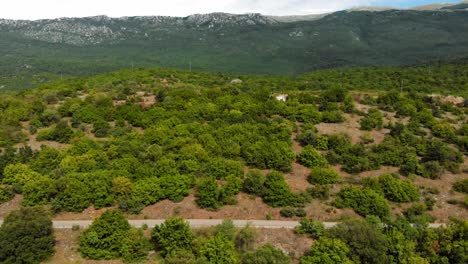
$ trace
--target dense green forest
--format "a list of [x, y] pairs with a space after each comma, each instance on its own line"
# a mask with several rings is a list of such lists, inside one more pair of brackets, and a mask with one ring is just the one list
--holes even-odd
[[[468, 66], [459, 64], [397, 68], [355, 68], [314, 72], [297, 78], [277, 76], [236, 76], [162, 69], [125, 70], [96, 76], [51, 82], [33, 89], [0, 93], [0, 202], [5, 203], [19, 194], [24, 207], [45, 206], [53, 213], [82, 211], [91, 206], [98, 209], [114, 206], [118, 209], [104, 215], [80, 236], [80, 251], [86, 258], [97, 259], [121, 258], [129, 261], [146, 257], [149, 248], [154, 248], [167, 263], [258, 263], [256, 259], [275, 258], [278, 263], [289, 263], [282, 252], [269, 246], [255, 250], [238, 241], [245, 234], [227, 225], [207, 234], [194, 234], [181, 219], [171, 220], [152, 231], [152, 247], [140, 231], [131, 229], [122, 214], [138, 214], [146, 207], [167, 199], [178, 203], [194, 193], [196, 206], [211, 211], [221, 210], [227, 205], [237, 205], [239, 192], [258, 197], [271, 208], [281, 208], [281, 218], [304, 218], [298, 233], [309, 234], [317, 240], [308, 254], [301, 259], [301, 263], [466, 263], [466, 219], [456, 221], [447, 228], [427, 229], [427, 223], [437, 220], [432, 211], [449, 205], [452, 210], [466, 210], [468, 203], [466, 192], [466, 156], [468, 149], [467, 98], [446, 95], [467, 95]], [[306, 207], [317, 200], [335, 210], [351, 209], [359, 220], [344, 223], [327, 231], [312, 219]], [[298, 163], [309, 170], [307, 190], [295, 191], [285, 178]], [[442, 190], [420, 186], [420, 179], [438, 183], [450, 182], [450, 200], [440, 200]], [[352, 124], [353, 119], [360, 137], [340, 132], [323, 132], [320, 127]], [[396, 168], [395, 172], [362, 177], [360, 173], [379, 170], [384, 167]], [[0, 230], [0, 235], [15, 231], [5, 224]], [[0, 261], [11, 263], [0, 251]], [[276, 99], [279, 94], [287, 95], [286, 101]], [[437, 96], [429, 93], [447, 94]]]

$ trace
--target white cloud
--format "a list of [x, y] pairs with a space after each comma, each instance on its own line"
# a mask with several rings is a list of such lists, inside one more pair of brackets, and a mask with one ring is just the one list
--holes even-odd
[[25, 19], [58, 18], [56, 17], [76, 17], [100, 15], [106, 15], [114, 17], [124, 16], [149, 15], [157, 15], [184, 16], [196, 13], [226, 12], [233, 13], [259, 13], [275, 15], [308, 14], [322, 13], [339, 10], [355, 6], [366, 5], [372, 4], [376, 0], [330, 0], [326, 1], [320, 0], [168, 0], [79, 0], [1, 0], [2, 2], [0, 9], [0, 18]]

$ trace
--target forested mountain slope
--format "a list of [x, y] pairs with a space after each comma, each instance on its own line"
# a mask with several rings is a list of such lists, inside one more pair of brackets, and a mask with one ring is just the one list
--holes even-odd
[[438, 60], [448, 60], [465, 57], [468, 52], [468, 13], [464, 8], [454, 8], [421, 11], [411, 10], [359, 11], [345, 11], [333, 13], [323, 17], [277, 18], [258, 14], [234, 15], [220, 13], [183, 17], [129, 17], [119, 18], [97, 17], [28, 21], [0, 20], [0, 88], [23, 88], [50, 80], [71, 76], [91, 75], [122, 68], [157, 66], [188, 69], [191, 63], [193, 69], [230, 73], [293, 74], [308, 72], [315, 69], [352, 66], [406, 65]]

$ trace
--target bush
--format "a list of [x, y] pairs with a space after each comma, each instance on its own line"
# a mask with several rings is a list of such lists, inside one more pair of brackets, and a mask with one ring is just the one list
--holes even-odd
[[42, 141], [46, 140], [55, 141], [61, 143], [69, 143], [71, 139], [74, 135], [74, 133], [73, 129], [69, 126], [67, 122], [63, 121], [57, 124], [54, 128], [43, 130], [38, 133], [37, 138], [38, 141]]
[[257, 170], [250, 170], [247, 174], [243, 184], [243, 191], [247, 193], [252, 194], [259, 196], [262, 196], [263, 194], [264, 185], [266, 177], [265, 176], [261, 171]]
[[298, 157], [298, 161], [305, 166], [310, 167], [323, 167], [328, 165], [328, 164], [327, 160], [313, 147], [311, 146], [307, 146], [302, 149], [302, 151]]
[[93, 128], [92, 133], [98, 138], [107, 137], [109, 134], [111, 127], [107, 121], [99, 119], [100, 120], [96, 120], [93, 124]]
[[310, 251], [306, 253], [306, 255], [302, 257], [300, 263], [303, 264], [321, 264], [319, 263], [328, 264], [336, 263], [345, 264], [353, 264], [354, 262], [349, 259], [347, 255], [350, 253], [350, 250], [346, 243], [339, 239], [330, 238], [322, 237], [312, 244]]
[[418, 167], [417, 174], [423, 177], [433, 179], [440, 179], [444, 170], [443, 165], [442, 167], [438, 161], [429, 161], [422, 164], [423, 165]]
[[243, 168], [241, 163], [237, 161], [224, 159], [222, 158], [212, 158], [214, 159], [210, 159], [206, 166], [205, 171], [206, 176], [215, 177], [213, 178], [220, 179], [224, 179], [228, 176], [234, 176], [238, 177], [243, 175]]
[[56, 182], [52, 179], [46, 176], [41, 176], [30, 181], [24, 185], [23, 190], [23, 196], [22, 205], [28, 206], [43, 205], [50, 202], [51, 198], [55, 196], [57, 192], [56, 186]]
[[297, 202], [297, 198], [291, 191], [282, 174], [278, 172], [274, 171], [267, 175], [265, 182], [265, 188], [264, 192], [263, 197], [264, 202], [271, 206], [275, 207], [288, 206], [293, 206]]
[[383, 116], [379, 109], [373, 108], [371, 108], [366, 116], [360, 120], [361, 129], [364, 130], [381, 129], [383, 126]]
[[307, 212], [303, 209], [301, 208], [297, 208], [295, 211], [295, 215], [298, 217], [303, 217], [307, 216]]
[[420, 195], [419, 191], [415, 184], [408, 180], [402, 181], [398, 179], [398, 176], [394, 176], [390, 174], [384, 174], [375, 179], [370, 178], [366, 180], [365, 185], [370, 188], [377, 192], [382, 193], [388, 200], [396, 202], [410, 202], [418, 200]]
[[312, 170], [309, 176], [308, 177], [308, 181], [313, 184], [321, 184], [319, 185], [333, 184], [339, 181], [340, 177], [338, 173], [332, 168], [326, 168], [314, 167], [316, 168], [312, 168]]
[[249, 250], [253, 249], [257, 235], [257, 229], [253, 228], [248, 222], [247, 225], [240, 230], [237, 234], [235, 238], [235, 242], [237, 250], [241, 252], [245, 252]]
[[311, 219], [303, 219], [300, 221], [300, 225], [295, 228], [295, 232], [299, 234], [307, 234], [311, 236], [312, 238], [316, 239], [322, 236], [325, 231], [325, 226], [319, 221], [318, 221]]
[[458, 192], [468, 194], [468, 179], [466, 179], [458, 181], [453, 184], [453, 189]]
[[44, 261], [54, 254], [54, 250], [55, 240], [53, 230], [52, 221], [48, 213], [39, 207], [33, 207], [29, 208], [22, 208], [7, 215], [0, 229], [0, 263], [16, 263], [31, 264], [40, 263]]
[[324, 200], [328, 199], [330, 195], [330, 191], [331, 187], [328, 185], [318, 185], [311, 187], [307, 188], [307, 192], [312, 198]]
[[248, 252], [242, 257], [242, 264], [289, 264], [291, 259], [280, 250], [276, 248], [269, 244], [266, 244], [254, 251]]
[[381, 230], [366, 222], [362, 221], [352, 221], [338, 224], [338, 225], [328, 230], [328, 237], [332, 239], [338, 239], [346, 243], [349, 247], [350, 251], [348, 255], [353, 257], [357, 263], [369, 263], [378, 264], [391, 263], [387, 253], [389, 246], [389, 242]]
[[354, 187], [348, 186], [350, 187], [344, 187], [338, 194], [338, 196], [335, 201], [335, 205], [339, 208], [344, 208], [348, 207], [352, 209], [362, 216], [373, 215], [383, 218], [388, 217], [390, 209], [388, 203], [382, 195], [370, 189], [366, 188], [360, 188]]
[[168, 218], [165, 222], [158, 226], [155, 226], [151, 233], [151, 238], [156, 250], [160, 252], [162, 256], [165, 256], [173, 254], [179, 251], [189, 250], [191, 249], [194, 236], [187, 222], [180, 218]]
[[235, 250], [235, 246], [233, 241], [229, 240], [223, 236], [217, 235], [206, 242], [200, 249], [200, 254], [202, 258], [207, 260], [207, 263], [231, 264], [235, 264], [239, 263], [239, 259], [237, 254]]
[[335, 110], [336, 111], [326, 111], [322, 113], [322, 121], [325, 123], [341, 123], [345, 121], [346, 120], [344, 116], [343, 117], [343, 112]]
[[101, 259], [116, 259], [122, 256], [124, 247], [130, 228], [128, 221], [122, 213], [118, 211], [106, 211], [99, 217], [94, 220], [90, 227], [83, 231], [80, 237], [79, 250], [85, 257], [98, 260]]
[[13, 187], [6, 185], [0, 185], [0, 204], [1, 204], [10, 200], [13, 199], [14, 195]]
[[218, 185], [215, 179], [211, 177], [207, 177], [200, 180], [197, 186], [196, 201], [197, 205], [201, 208], [205, 208], [213, 210], [217, 210], [221, 205], [220, 200], [219, 202], [220, 190], [218, 189]]
[[295, 216], [295, 212], [293, 208], [284, 208], [280, 210], [280, 214], [282, 217], [286, 217], [289, 218]]
[[129, 230], [129, 231], [123, 242], [121, 250], [122, 259], [127, 263], [133, 263], [137, 262], [140, 263], [146, 259], [148, 255], [151, 245], [148, 239], [144, 235], [143, 229], [139, 229], [133, 228]]

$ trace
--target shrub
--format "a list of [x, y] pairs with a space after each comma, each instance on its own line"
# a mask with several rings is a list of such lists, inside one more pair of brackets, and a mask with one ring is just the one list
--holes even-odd
[[390, 174], [384, 174], [375, 179], [367, 179], [365, 183], [366, 186], [376, 191], [381, 193], [389, 200], [396, 202], [409, 202], [418, 200], [420, 195], [418, 188], [412, 182], [408, 180], [402, 181], [398, 179], [398, 176], [394, 176]]
[[224, 179], [228, 176], [234, 176], [238, 177], [242, 175], [243, 174], [242, 165], [240, 162], [232, 160], [228, 160], [221, 158], [214, 158], [210, 160], [206, 166], [205, 171], [206, 176], [210, 176], [215, 178], [218, 179]]
[[151, 233], [151, 238], [156, 250], [160, 251], [161, 255], [165, 256], [173, 254], [179, 251], [189, 250], [191, 249], [194, 236], [187, 222], [180, 218], [168, 218], [165, 222], [158, 226], [155, 226]]
[[322, 121], [326, 123], [340, 123], [345, 121], [346, 120], [344, 116], [343, 117], [343, 112], [336, 110], [334, 111], [326, 111], [322, 113]]
[[54, 254], [54, 250], [55, 240], [53, 230], [52, 221], [48, 213], [39, 207], [32, 207], [28, 208], [22, 208], [7, 215], [0, 229], [0, 263], [16, 263], [31, 264], [40, 263], [47, 259]]
[[99, 217], [94, 220], [90, 227], [83, 231], [80, 237], [79, 249], [83, 256], [92, 259], [116, 259], [122, 256], [123, 248], [130, 229], [130, 225], [124, 215], [118, 211], [106, 211]]
[[240, 252], [244, 252], [253, 249], [257, 235], [257, 229], [253, 228], [248, 222], [247, 225], [240, 230], [237, 234], [235, 238], [235, 241], [236, 247]]
[[57, 192], [56, 186], [56, 182], [52, 179], [46, 176], [41, 176], [30, 181], [24, 185], [23, 190], [23, 197], [22, 204], [26, 206], [42, 205], [47, 203], [54, 197]]
[[302, 149], [302, 151], [298, 157], [298, 161], [305, 166], [310, 167], [323, 167], [328, 165], [328, 164], [327, 160], [313, 147], [311, 146], [307, 146]]
[[300, 225], [295, 228], [295, 232], [299, 234], [307, 234], [311, 236], [312, 238], [316, 239], [322, 236], [325, 230], [325, 226], [319, 221], [318, 221], [311, 219], [303, 219], [300, 221]]
[[291, 206], [295, 204], [297, 200], [297, 198], [291, 191], [282, 174], [278, 172], [274, 171], [267, 175], [265, 182], [265, 188], [264, 192], [263, 197], [264, 202], [271, 206], [276, 207], [287, 206]]
[[468, 194], [468, 179], [466, 179], [458, 181], [453, 184], [453, 189], [458, 192]]
[[200, 249], [200, 255], [210, 263], [229, 264], [235, 264], [239, 263], [239, 259], [237, 254], [235, 250], [235, 246], [233, 241], [227, 239], [226, 237], [218, 235], [208, 240]]
[[438, 161], [429, 161], [424, 163], [419, 167], [417, 171], [417, 174], [423, 177], [433, 179], [439, 179], [444, 171], [444, 169], [440, 164]]
[[314, 167], [316, 168], [312, 168], [312, 170], [309, 176], [308, 177], [308, 181], [313, 184], [321, 184], [319, 185], [333, 184], [339, 181], [340, 177], [338, 173], [332, 168], [326, 168]]
[[266, 244], [254, 251], [248, 252], [242, 257], [242, 264], [289, 264], [291, 259], [280, 250], [276, 248], [269, 244]]
[[106, 137], [108, 136], [110, 131], [111, 127], [107, 121], [99, 119], [100, 120], [96, 120], [93, 124], [93, 128], [92, 133], [94, 133], [95, 136], [99, 138]]
[[310, 251], [306, 253], [306, 255], [301, 258], [300, 263], [303, 264], [316, 264], [323, 263], [330, 264], [334, 263], [347, 264], [353, 264], [354, 262], [349, 259], [347, 255], [350, 253], [350, 250], [346, 243], [339, 239], [330, 238], [322, 237], [312, 244]]
[[440, 138], [450, 141], [454, 141], [456, 137], [456, 131], [454, 127], [447, 123], [443, 122], [438, 122], [431, 127], [433, 135]]
[[54, 128], [44, 130], [39, 132], [37, 136], [37, 140], [39, 141], [48, 140], [55, 141], [61, 143], [69, 143], [71, 139], [74, 135], [74, 133], [73, 129], [69, 126], [67, 122], [63, 121], [57, 124]]
[[280, 210], [280, 214], [282, 217], [286, 217], [289, 218], [294, 216], [295, 214], [295, 212], [293, 208], [284, 208]]
[[140, 263], [146, 259], [148, 255], [151, 245], [148, 239], [144, 235], [144, 233], [142, 229], [131, 228], [127, 235], [124, 239], [123, 244], [121, 250], [122, 259], [127, 263], [133, 263], [137, 262]]
[[353, 257], [357, 263], [369, 263], [378, 264], [391, 263], [387, 253], [389, 246], [389, 242], [381, 230], [366, 222], [362, 221], [352, 221], [338, 224], [338, 225], [328, 230], [328, 237], [334, 239], [338, 239], [346, 243], [349, 247], [350, 251], [348, 255]]
[[360, 120], [361, 129], [364, 130], [381, 129], [383, 126], [383, 116], [379, 109], [374, 108], [370, 108], [366, 116]]
[[1, 204], [10, 200], [14, 197], [14, 194], [13, 187], [6, 185], [0, 185], [0, 204]]
[[307, 192], [312, 198], [324, 200], [328, 199], [330, 195], [330, 191], [331, 187], [328, 185], [318, 185], [311, 187], [307, 188]]
[[297, 208], [294, 213], [296, 213], [294, 214], [298, 217], [303, 217], [307, 216], [307, 212], [303, 209], [301, 208]]
[[389, 207], [388, 203], [382, 195], [370, 189], [366, 188], [360, 188], [354, 187], [348, 186], [350, 187], [344, 187], [338, 194], [338, 196], [335, 201], [335, 205], [339, 208], [343, 208], [347, 207], [351, 208], [359, 214], [363, 216], [372, 215], [377, 216], [381, 218], [386, 218], [389, 214]]
[[197, 205], [201, 208], [205, 208], [213, 210], [217, 210], [221, 205], [219, 200], [220, 190], [218, 189], [218, 185], [215, 179], [211, 177], [208, 177], [201, 179], [197, 185], [196, 201]]
[[264, 183], [266, 178], [264, 174], [261, 171], [257, 170], [250, 170], [247, 174], [243, 184], [243, 191], [247, 193], [252, 194], [259, 196], [263, 196]]

